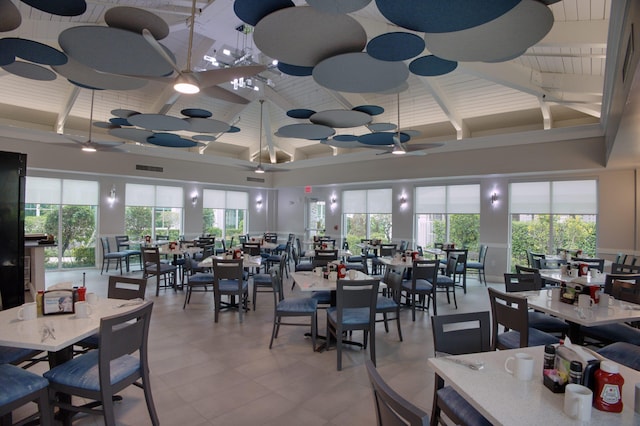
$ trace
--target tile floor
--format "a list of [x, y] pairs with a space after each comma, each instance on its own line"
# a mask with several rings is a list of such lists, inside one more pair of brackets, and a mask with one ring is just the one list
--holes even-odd
[[[219, 323], [214, 323], [212, 292], [193, 294], [190, 305], [183, 311], [184, 292], [163, 289], [156, 298], [154, 280], [150, 280], [146, 297], [154, 302], [150, 338], [150, 364], [153, 394], [161, 424], [166, 426], [235, 425], [376, 425], [372, 392], [363, 364], [369, 353], [357, 348], [347, 348], [343, 353], [343, 371], [336, 371], [336, 351], [312, 352], [310, 339], [304, 337], [303, 327], [282, 327], [272, 349], [268, 349], [273, 319], [273, 297], [266, 293], [258, 294], [257, 309], [247, 313], [243, 324], [239, 324], [237, 312], [221, 311]], [[412, 323], [410, 310], [403, 310], [402, 315], [403, 342], [399, 342], [394, 322], [390, 324], [390, 332], [385, 334], [383, 325], [379, 323], [376, 332], [377, 365], [381, 374], [390, 385], [411, 402], [431, 413], [433, 391], [433, 373], [427, 366], [426, 360], [433, 355], [431, 324], [426, 313], [418, 312], [416, 321]], [[116, 405], [116, 417], [119, 425], [141, 426], [150, 424], [142, 391], [134, 386], [122, 393], [124, 400]], [[438, 294], [439, 314], [489, 310], [486, 287], [470, 277], [466, 296], [458, 289], [458, 309], [448, 305], [444, 294]], [[85, 271], [88, 290], [106, 296], [107, 276], [94, 269], [58, 272], [54, 271], [46, 273], [46, 285], [67, 281], [81, 283]], [[82, 415], [76, 418], [74, 425], [103, 425], [102, 418]], [[324, 334], [325, 321], [324, 312], [319, 311], [319, 333]], [[283, 284], [290, 293], [291, 278]], [[140, 276], [141, 272], [130, 272], [131, 276]], [[16, 413], [16, 419], [25, 413]], [[361, 338], [359, 331], [354, 337]]]

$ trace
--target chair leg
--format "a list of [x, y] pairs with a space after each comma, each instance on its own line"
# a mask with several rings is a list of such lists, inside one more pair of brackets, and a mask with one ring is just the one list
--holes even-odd
[[372, 330], [369, 332], [366, 331], [364, 332], [370, 335], [370, 346], [369, 348], [371, 361], [372, 361], [375, 367], [376, 363], [375, 336], [375, 322], [372, 326]]
[[399, 309], [396, 313], [396, 319], [399, 339], [402, 343], [403, 340], [401, 328], [400, 316]]
[[274, 319], [274, 321], [271, 338], [269, 348], [270, 350], [272, 347], [273, 341], [276, 336], [277, 325], [279, 321], [279, 317], [277, 315]]
[[386, 311], [385, 313], [384, 311], [383, 316], [384, 320], [385, 332], [389, 333], [388, 323], [388, 319]]
[[315, 313], [311, 316], [311, 325], [312, 331], [311, 329], [312, 337], [312, 349], [315, 353], [316, 348], [317, 332], [317, 313], [313, 312]]
[[412, 293], [411, 298], [412, 315], [412, 319], [415, 323], [415, 314], [416, 306], [415, 293]]

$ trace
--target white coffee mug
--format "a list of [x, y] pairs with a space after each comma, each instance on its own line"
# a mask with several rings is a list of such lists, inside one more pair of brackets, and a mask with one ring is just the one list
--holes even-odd
[[313, 269], [313, 271], [314, 275], [319, 277], [323, 275], [323, 272], [321, 267], [317, 267]]
[[77, 318], [86, 318], [90, 316], [92, 312], [92, 308], [91, 307], [87, 302], [83, 301], [77, 301], [79, 302], [75, 302], [75, 313]]
[[584, 309], [590, 308], [593, 302], [590, 295], [588, 294], [580, 294], [578, 297], [578, 307]]
[[331, 280], [337, 280], [337, 272], [335, 271], [333, 271], [329, 273], [328, 279]]
[[86, 301], [91, 305], [95, 305], [97, 303], [99, 298], [97, 294], [95, 293], [87, 293], [85, 297]]
[[17, 314], [18, 320], [31, 320], [37, 318], [37, 303], [33, 302], [23, 304], [18, 310]]
[[[530, 355], [526, 353], [516, 353], [515, 356], [508, 357], [505, 362], [504, 368], [508, 373], [514, 375], [518, 379], [523, 381], [527, 381], [533, 379], [534, 363], [534, 358]], [[510, 365], [513, 360], [515, 363], [515, 368], [511, 370]]]
[[559, 287], [553, 287], [555, 288], [547, 289], [547, 297], [553, 300], [560, 300], [561, 290], [561, 288]]
[[590, 421], [591, 415], [593, 392], [588, 388], [581, 385], [572, 383], [565, 386], [564, 411], [569, 417], [582, 421]]
[[350, 280], [355, 280], [357, 276], [357, 271], [352, 269], [348, 271], [348, 275]]

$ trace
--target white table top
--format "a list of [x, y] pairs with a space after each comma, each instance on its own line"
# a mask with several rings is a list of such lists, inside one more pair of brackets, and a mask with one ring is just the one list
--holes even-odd
[[[544, 386], [542, 378], [543, 346], [506, 350], [456, 356], [451, 358], [459, 358], [468, 361], [483, 361], [485, 367], [481, 370], [473, 370], [465, 366], [453, 363], [443, 358], [429, 358], [428, 363], [445, 381], [445, 385], [450, 385], [494, 425], [580, 425], [578, 421], [570, 418], [563, 413], [564, 393], [554, 393]], [[640, 372], [628, 368], [620, 364], [620, 372], [625, 380], [622, 390], [624, 408], [622, 413], [613, 413], [603, 412], [593, 408], [589, 425], [631, 425], [640, 423], [640, 416], [634, 412], [634, 384], [640, 382]], [[520, 381], [505, 371], [504, 367], [505, 359], [517, 352], [525, 352], [535, 356], [534, 379], [527, 382]]]
[[[49, 351], [54, 352], [61, 350], [81, 340], [98, 332], [101, 318], [117, 314], [124, 313], [139, 307], [140, 303], [132, 304], [136, 302], [116, 299], [99, 298], [98, 303], [92, 306], [92, 314], [86, 318], [77, 318], [75, 314], [63, 314], [40, 316], [33, 320], [22, 321], [17, 319], [17, 312], [20, 307], [0, 311], [0, 345]], [[55, 339], [50, 337], [42, 341], [43, 331], [45, 325], [54, 330]]]
[[[316, 276], [313, 272], [302, 271], [298, 272], [292, 272], [291, 274], [295, 283], [297, 284], [301, 291], [335, 291], [337, 287], [337, 281], [335, 280], [324, 279], [323, 277]], [[360, 280], [372, 279], [374, 278], [359, 271], [355, 271], [357, 272], [356, 280]], [[344, 278], [348, 280], [348, 277]]]
[[[255, 244], [260, 243], [260, 248], [266, 250], [274, 250], [281, 244], [269, 242], [264, 241], [261, 243], [258, 241], [248, 241], [245, 243], [250, 244]], [[235, 246], [235, 248], [240, 249], [244, 248], [242, 244], [239, 244]]]
[[543, 279], [551, 280], [555, 281], [559, 283], [568, 283], [579, 284], [585, 286], [598, 285], [603, 286], [607, 275], [602, 273], [594, 277], [588, 276], [575, 277], [563, 274], [560, 269], [540, 269], [540, 274]]
[[[243, 261], [243, 267], [248, 268], [259, 268], [262, 264], [262, 256], [244, 256]], [[221, 260], [225, 258], [222, 256], [211, 256], [204, 259], [198, 263], [198, 267], [206, 267], [210, 268], [213, 267], [213, 258]]]
[[[383, 264], [387, 266], [400, 267], [412, 268], [413, 264], [413, 260], [409, 257], [404, 261], [402, 261], [402, 258], [392, 257], [378, 257], [378, 260]], [[423, 257], [419, 257], [415, 260], [425, 260]]]
[[191, 246], [192, 247], [177, 247], [171, 250], [170, 245], [164, 245], [159, 246], [159, 254], [174, 255], [182, 255], [186, 253], [192, 254], [201, 252], [204, 248]]
[[616, 300], [608, 306], [600, 306], [600, 304], [596, 304], [589, 308], [583, 309], [578, 309], [577, 304], [572, 305], [560, 301], [551, 299], [547, 290], [542, 290], [538, 291], [534, 291], [514, 292], [509, 294], [526, 297], [528, 302], [529, 307], [580, 325], [591, 326], [640, 320], [640, 305]]

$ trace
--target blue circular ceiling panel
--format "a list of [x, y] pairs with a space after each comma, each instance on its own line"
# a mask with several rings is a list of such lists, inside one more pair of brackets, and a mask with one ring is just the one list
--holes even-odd
[[187, 108], [180, 111], [182, 112], [180, 113], [188, 117], [197, 118], [208, 118], [212, 116], [212, 112], [203, 109], [197, 108]]
[[374, 105], [361, 105], [352, 108], [353, 110], [363, 112], [368, 114], [372, 116], [375, 116], [383, 113], [384, 112], [384, 108], [380, 106]]
[[85, 0], [58, 0], [54, 1], [48, 0], [22, 0], [22, 2], [27, 4], [32, 7], [37, 9], [54, 15], [65, 16], [78, 16], [83, 14], [86, 10], [87, 6]]
[[427, 55], [413, 60], [409, 65], [409, 70], [414, 74], [421, 76], [440, 76], [453, 71], [457, 68], [458, 63], [455, 61], [451, 61], [432, 55]]
[[132, 126], [126, 118], [116, 117], [114, 118], [110, 118], [109, 121], [110, 122], [115, 125], [122, 126]]
[[312, 75], [313, 67], [309, 67], [293, 65], [284, 63], [279, 61], [277, 68], [282, 72], [289, 75], [301, 77], [308, 76]]
[[239, 127], [235, 126], [230, 126], [228, 131], [225, 133], [237, 133], [241, 131], [241, 129]]
[[137, 114], [128, 118], [128, 120], [131, 124], [148, 130], [167, 131], [172, 131], [189, 130], [190, 124], [186, 121], [179, 118], [162, 114]]
[[390, 123], [373, 123], [369, 125], [368, 126], [369, 130], [373, 131], [374, 132], [382, 132], [393, 131], [397, 128], [396, 124]]
[[150, 131], [134, 128], [129, 127], [125, 128], [116, 127], [118, 128], [113, 128], [107, 131], [109, 134], [116, 137], [141, 143], [147, 143], [147, 139], [155, 134]]
[[307, 4], [325, 13], [340, 14], [352, 13], [361, 9], [368, 5], [371, 0], [306, 0]]
[[458, 0], [375, 0], [378, 8], [382, 15], [392, 22], [400, 26], [413, 31], [436, 33], [457, 31], [474, 27], [483, 24], [501, 16], [517, 5], [522, 0], [502, 0], [480, 1]]
[[[398, 135], [394, 132], [378, 132], [376, 133], [366, 134], [358, 137], [358, 141], [363, 144], [368, 145], [394, 145], [393, 137]], [[400, 139], [401, 143], [409, 142], [410, 136], [404, 133], [400, 133]]]
[[354, 142], [358, 140], [358, 137], [355, 135], [347, 134], [343, 134], [341, 135], [337, 135], [332, 138], [333, 140], [343, 142]]
[[292, 118], [299, 119], [309, 119], [312, 115], [316, 113], [316, 111], [308, 109], [293, 109], [286, 112], [286, 115]]
[[44, 44], [31, 40], [19, 38], [4, 38], [0, 40], [0, 50], [6, 50], [12, 52], [16, 56], [31, 62], [47, 65], [64, 65], [67, 61], [67, 56], [62, 52], [54, 48]]
[[155, 133], [152, 137], [147, 138], [147, 142], [151, 144], [165, 147], [176, 148], [188, 148], [193, 147], [199, 145], [194, 141], [189, 140], [183, 138], [178, 135], [170, 133]]
[[237, 17], [246, 23], [255, 26], [264, 17], [280, 9], [296, 6], [291, 0], [235, 0], [234, 5], [234, 11]]
[[7, 51], [3, 49], [1, 43], [0, 44], [0, 66], [2, 66], [10, 64], [14, 62], [15, 60], [15, 55], [11, 52]]
[[374, 58], [385, 61], [403, 61], [414, 57], [422, 53], [425, 47], [424, 39], [412, 33], [402, 32], [393, 32], [384, 34], [378, 36], [369, 41], [366, 50], [368, 54]]
[[126, 109], [115, 109], [110, 111], [113, 116], [123, 118], [128, 118], [133, 115], [139, 114], [140, 112], [134, 110]]

